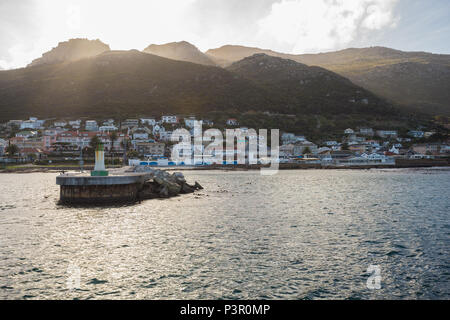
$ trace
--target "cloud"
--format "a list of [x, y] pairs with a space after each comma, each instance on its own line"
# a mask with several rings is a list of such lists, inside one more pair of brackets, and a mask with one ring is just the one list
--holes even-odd
[[38, 33], [39, 27], [39, 22], [35, 18], [35, 11], [34, 13], [35, 4], [35, 0], [24, 0], [20, 1], [10, 0], [2, 0], [0, 3], [0, 68], [7, 69], [16, 66], [15, 60], [16, 62], [15, 54], [23, 52], [29, 52], [33, 50], [33, 43], [25, 40], [35, 37]]
[[284, 0], [278, 3], [273, 3], [270, 14], [258, 21], [259, 27], [258, 39], [270, 43], [270, 47], [278, 50], [296, 53], [314, 52], [341, 49], [372, 33], [395, 25], [396, 19], [393, 12], [398, 0]]

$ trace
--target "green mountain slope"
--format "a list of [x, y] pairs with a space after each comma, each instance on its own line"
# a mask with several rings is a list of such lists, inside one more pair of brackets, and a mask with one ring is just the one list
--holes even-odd
[[223, 108], [247, 109], [254, 105], [262, 105], [266, 94], [246, 80], [238, 78], [226, 70], [216, 67], [209, 67], [191, 63], [176, 61], [136, 51], [110, 51], [91, 58], [69, 63], [36, 66], [27, 68], [0, 72], [0, 118], [4, 120], [35, 115], [40, 117], [119, 116], [129, 116], [141, 114], [182, 113], [200, 113]]
[[[312, 66], [319, 66], [335, 72], [351, 80], [358, 85], [376, 93], [381, 96], [403, 106], [406, 109], [432, 114], [450, 114], [450, 101], [445, 93], [450, 92], [450, 81], [444, 81], [448, 78], [450, 63], [450, 55], [440, 55], [422, 52], [404, 52], [387, 48], [379, 47], [356, 49], [348, 49], [340, 51], [327, 53], [296, 55], [279, 53], [274, 51], [248, 47], [228, 45], [220, 48], [209, 50], [206, 54], [219, 64], [226, 67], [235, 62], [254, 54], [263, 53], [268, 55], [292, 60]], [[405, 68], [405, 63], [409, 63], [409, 67]]]
[[0, 119], [5, 120], [17, 118], [25, 118], [32, 115], [44, 118], [55, 117], [129, 117], [143, 115], [180, 114], [205, 114], [213, 111], [243, 113], [247, 111], [270, 112], [302, 115], [306, 114], [355, 115], [355, 117], [364, 117], [368, 114], [374, 114], [382, 118], [392, 117], [397, 114], [390, 104], [359, 87], [342, 77], [322, 68], [310, 67], [288, 60], [273, 58], [265, 55], [248, 58], [226, 69], [172, 60], [134, 50], [132, 51], [109, 51], [94, 57], [72, 62], [36, 66], [20, 69], [0, 72]]

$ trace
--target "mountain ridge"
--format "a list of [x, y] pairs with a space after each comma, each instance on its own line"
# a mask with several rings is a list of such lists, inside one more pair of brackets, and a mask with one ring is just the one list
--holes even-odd
[[[232, 63], [254, 54], [262, 53], [273, 56], [291, 60], [311, 66], [319, 66], [339, 74], [349, 79], [356, 84], [385, 98], [399, 105], [408, 110], [422, 112], [430, 114], [439, 114], [450, 115], [450, 100], [446, 94], [450, 89], [450, 81], [436, 81], [440, 77], [447, 80], [450, 76], [450, 55], [421, 52], [408, 52], [382, 47], [356, 48], [350, 48], [339, 51], [326, 53], [297, 55], [280, 53], [270, 50], [241, 46], [228, 45], [218, 48], [209, 50], [205, 53], [217, 62], [221, 62], [221, 66], [226, 67]], [[435, 66], [440, 66], [440, 70], [433, 78], [433, 75], [422, 78], [428, 65]], [[401, 66], [405, 63], [414, 63], [418, 67], [405, 74], [401, 74]], [[380, 70], [384, 70], [385, 76], [378, 73], [378, 77], [374, 77], [373, 73]], [[386, 85], [381, 87], [380, 82]]]
[[142, 51], [144, 52], [156, 55], [175, 60], [191, 62], [204, 65], [208, 65], [215, 66], [216, 64], [206, 55], [202, 52], [196, 47], [190, 43], [185, 41], [179, 42], [173, 42], [159, 45], [153, 44], [150, 45]]
[[98, 39], [96, 40], [90, 40], [83, 38], [78, 38], [74, 39], [71, 39], [67, 41], [61, 42], [55, 47], [49, 51], [44, 53], [41, 57], [36, 59], [31, 62], [28, 66], [29, 67], [46, 64], [50, 64], [62, 62], [67, 61], [74, 61], [85, 58], [92, 57], [107, 51], [111, 50], [109, 46]]

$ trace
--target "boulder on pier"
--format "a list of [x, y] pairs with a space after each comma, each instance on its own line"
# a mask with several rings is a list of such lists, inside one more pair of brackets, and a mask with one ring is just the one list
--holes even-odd
[[143, 185], [142, 189], [139, 193], [139, 199], [160, 198], [167, 198], [183, 194], [191, 193], [204, 188], [197, 182], [193, 185], [188, 184], [183, 174], [179, 172], [171, 174], [166, 171], [154, 169], [149, 167], [136, 167], [135, 172], [144, 172], [150, 174], [148, 180]]

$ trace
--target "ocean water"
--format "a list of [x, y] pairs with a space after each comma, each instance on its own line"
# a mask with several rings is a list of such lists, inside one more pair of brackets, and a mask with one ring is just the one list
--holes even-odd
[[[449, 169], [406, 169], [402, 170], [312, 170], [282, 171], [274, 176], [261, 176], [258, 171], [188, 171], [184, 173], [189, 182], [199, 181], [206, 189], [197, 193], [164, 200], [150, 200], [131, 206], [100, 208], [71, 208], [58, 205], [59, 188], [55, 183], [56, 173], [0, 174], [0, 299], [450, 299], [450, 173]], [[372, 265], [379, 270], [380, 289], [368, 289], [367, 282], [373, 279], [366, 269]]]

